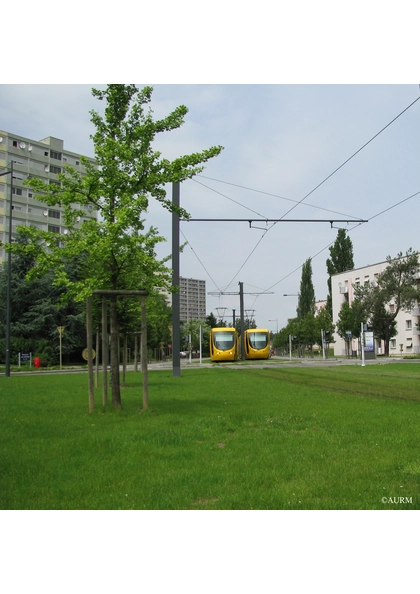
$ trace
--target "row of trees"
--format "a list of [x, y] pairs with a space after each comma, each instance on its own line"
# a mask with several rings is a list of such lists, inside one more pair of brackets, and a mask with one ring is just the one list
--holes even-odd
[[[34, 257], [23, 254], [17, 254], [12, 258], [11, 279], [11, 301], [13, 305], [11, 309], [11, 360], [17, 362], [19, 353], [30, 353], [51, 364], [57, 364], [59, 359], [59, 337], [57, 327], [65, 327], [62, 339], [62, 353], [64, 363], [78, 363], [82, 361], [82, 352], [86, 346], [86, 324], [84, 303], [78, 302], [73, 298], [65, 298], [65, 290], [54, 283], [54, 274], [51, 270], [42, 276], [29, 279], [28, 274], [35, 265]], [[164, 296], [156, 292], [152, 292], [147, 299], [147, 344], [149, 351], [158, 348], [162, 342], [169, 344], [171, 340], [171, 310]], [[141, 326], [139, 305], [130, 300], [120, 300], [118, 304], [119, 334], [128, 336], [128, 347], [134, 350], [134, 332], [139, 332]], [[5, 347], [5, 327], [6, 313], [5, 308], [8, 277], [7, 262], [0, 270], [0, 353], [0, 357], [4, 357]], [[99, 302], [94, 307], [93, 327], [101, 332], [101, 306]], [[78, 273], [78, 261], [66, 264], [69, 274], [76, 280]], [[17, 234], [15, 238], [16, 243], [25, 243], [25, 238]]]

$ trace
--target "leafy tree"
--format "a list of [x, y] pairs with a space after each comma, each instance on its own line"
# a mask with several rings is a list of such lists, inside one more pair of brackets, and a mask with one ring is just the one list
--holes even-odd
[[390, 339], [397, 335], [397, 323], [393, 314], [386, 310], [383, 300], [379, 299], [375, 300], [371, 317], [371, 323], [373, 327], [375, 337], [384, 341], [385, 345], [385, 353], [389, 355], [389, 345]]
[[312, 270], [311, 259], [309, 258], [302, 267], [302, 272], [299, 295], [297, 313], [299, 319], [303, 320], [309, 312], [314, 316], [315, 310], [315, 293], [312, 278]]
[[331, 314], [326, 307], [322, 307], [315, 319], [316, 325], [316, 342], [322, 349], [322, 331], [326, 332], [327, 352], [328, 357], [328, 348], [329, 344], [332, 340], [333, 335], [335, 327], [333, 323]]
[[345, 229], [339, 229], [334, 244], [329, 248], [330, 256], [331, 257], [326, 260], [327, 270], [329, 277], [327, 282], [328, 288], [327, 302], [326, 306], [331, 315], [333, 314], [332, 309], [331, 278], [332, 274], [337, 274], [354, 268], [353, 251], [353, 247], [352, 242]]
[[217, 326], [217, 319], [212, 312], [205, 318], [205, 320], [206, 324], [210, 326], [210, 328], [218, 327]]
[[[165, 184], [182, 181], [192, 177], [203, 170], [203, 163], [220, 154], [222, 147], [218, 146], [169, 161], [152, 147], [157, 134], [174, 130], [181, 126], [188, 111], [185, 106], [180, 106], [162, 119], [154, 120], [149, 106], [153, 90], [151, 86], [140, 90], [134, 85], [111, 84], [104, 90], [93, 89], [92, 93], [98, 100], [106, 103], [103, 116], [93, 110], [89, 113], [96, 132], [92, 135], [96, 165], [92, 165], [87, 158], [80, 157], [85, 170], [84, 175], [70, 166], [65, 166], [65, 173], [57, 175], [61, 185], [53, 184], [49, 185], [38, 179], [28, 180], [27, 185], [37, 192], [37, 198], [50, 206], [61, 205], [64, 209], [63, 222], [67, 229], [66, 236], [27, 227], [23, 231], [31, 244], [25, 251], [36, 257], [37, 266], [32, 273], [42, 275], [53, 269], [57, 286], [65, 287], [68, 295], [82, 302], [97, 289], [137, 289], [141, 287], [151, 291], [156, 287], [170, 287], [171, 274], [165, 263], [156, 260], [155, 245], [164, 240], [153, 227], [145, 231], [142, 215], [146, 212], [151, 198], [157, 200], [165, 209], [172, 210], [171, 201], [166, 197]], [[111, 298], [110, 316], [111, 322], [111, 385], [113, 406], [121, 407], [118, 350], [118, 323], [117, 298]], [[69, 278], [63, 262], [81, 253], [85, 255], [81, 278], [76, 281]], [[99, 219], [79, 222], [87, 208], [94, 206]], [[40, 239], [48, 243], [48, 249], [38, 251]], [[188, 214], [182, 209], [178, 209], [181, 215], [188, 218]]]
[[[395, 333], [395, 321], [401, 309], [411, 309], [416, 301], [420, 301], [420, 289], [418, 281], [419, 266], [419, 253], [409, 248], [404, 256], [401, 251], [394, 260], [388, 255], [386, 259], [388, 264], [384, 271], [378, 276], [377, 284], [364, 285], [355, 287], [355, 297], [360, 302], [365, 314], [365, 321], [371, 321], [375, 320], [380, 336], [385, 336], [385, 354], [389, 354], [389, 340]], [[394, 306], [392, 312], [389, 307], [390, 302]], [[374, 324], [374, 333], [377, 330]]]
[[[59, 344], [57, 326], [64, 326], [65, 330], [62, 339], [62, 352], [64, 359], [79, 355], [85, 346], [86, 338], [85, 323], [85, 315], [80, 305], [71, 300], [63, 304], [61, 300], [63, 289], [54, 285], [52, 271], [42, 277], [28, 280], [27, 275], [35, 264], [34, 259], [30, 256], [25, 254], [14, 256], [11, 261], [11, 358], [16, 361], [19, 352], [29, 352], [53, 364], [58, 362], [59, 356]], [[8, 265], [6, 262], [0, 269], [0, 332], [3, 337], [6, 319], [5, 305], [6, 299], [8, 271]], [[18, 234], [15, 238], [16, 243], [25, 245], [25, 238]]]
[[[200, 325], [202, 329], [202, 353], [209, 353], [209, 339], [211, 327], [206, 323], [199, 319], [193, 319], [183, 324], [182, 329], [182, 336], [187, 338], [186, 343], [188, 343], [188, 339], [187, 337], [191, 336], [191, 349], [198, 352], [200, 343]], [[188, 344], [186, 344], [186, 351], [188, 347]]]
[[318, 326], [314, 314], [310, 311], [308, 311], [305, 317], [301, 321], [300, 319], [299, 337], [301, 341], [306, 347], [310, 352], [312, 356], [313, 353], [313, 345], [319, 342], [318, 333]]
[[[257, 328], [257, 325], [254, 319], [246, 318], [244, 320], [244, 330], [253, 329]], [[235, 328], [239, 335], [241, 334], [241, 321], [238, 317], [235, 321]]]
[[[341, 338], [345, 339], [347, 354], [350, 354], [350, 343], [352, 338], [349, 338], [348, 332], [351, 332], [351, 337], [356, 336], [354, 333], [357, 327], [357, 322], [355, 319], [354, 311], [347, 301], [344, 301], [339, 312], [336, 326], [337, 332]], [[360, 334], [360, 325], [359, 328], [359, 332], [358, 337]]]

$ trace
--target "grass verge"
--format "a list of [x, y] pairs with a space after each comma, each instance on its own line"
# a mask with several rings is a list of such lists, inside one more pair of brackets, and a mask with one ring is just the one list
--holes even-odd
[[[0, 509], [420, 509], [420, 459], [419, 449], [420, 365], [395, 364], [380, 366], [306, 369], [298, 368], [265, 369], [245, 368], [190, 369], [175, 379], [170, 371], [150, 372], [150, 409], [140, 411], [142, 399], [141, 374], [127, 372], [127, 386], [122, 392], [124, 410], [103, 409], [99, 404], [91, 416], [87, 412], [87, 378], [85, 374], [0, 377]], [[98, 389], [95, 402], [102, 401]]]

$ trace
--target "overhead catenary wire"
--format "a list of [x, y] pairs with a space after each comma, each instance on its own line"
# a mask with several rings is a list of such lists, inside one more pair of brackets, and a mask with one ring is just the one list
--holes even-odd
[[[279, 220], [283, 219], [298, 206], [301, 204], [312, 194], [328, 180], [341, 169], [375, 139], [390, 126], [419, 100], [420, 96], [412, 102], [369, 140], [366, 142], [355, 152], [330, 174], [316, 186], [282, 216]], [[264, 231], [265, 232], [247, 257], [245, 261], [231, 280], [230, 283], [234, 280], [253, 254], [258, 246], [266, 235], [268, 231], [272, 229], [278, 222], [274, 222]]]
[[[418, 97], [361, 147], [347, 159], [329, 175], [299, 201], [294, 201], [294, 206], [285, 213], [279, 220], [283, 219], [288, 214], [303, 202], [329, 179], [342, 168], [402, 115], [420, 99], [420, 97]], [[272, 223], [267, 229], [263, 229], [264, 232], [239, 269], [227, 286], [231, 285], [233, 281], [249, 260], [252, 255], [260, 244], [268, 231], [277, 223], [277, 221]], [[264, 216], [240, 203], [194, 179], [192, 180], [246, 209], [257, 214], [267, 220]], [[301, 268], [301, 265], [293, 271], [269, 287], [266, 291], [272, 288], [287, 278], [292, 274]], [[416, 193], [393, 206], [374, 216], [376, 217], [416, 195]], [[335, 242], [331, 242], [316, 254], [312, 257], [314, 258], [329, 247]], [[211, 277], [208, 272], [194, 251], [196, 256], [211, 279]], [[358, 222], [349, 232], [360, 225], [362, 223]], [[268, 195], [270, 193], [257, 190], [254, 190]], [[228, 182], [221, 182], [239, 186], [239, 184], [235, 184]], [[288, 200], [290, 199], [274, 195], [274, 196]], [[217, 286], [213, 279], [210, 280]], [[305, 206], [310, 206], [306, 202]], [[207, 176], [199, 176], [204, 178]], [[243, 186], [246, 189], [251, 189]], [[329, 210], [320, 208], [322, 210]]]
[[[416, 196], [420, 195], [420, 191], [418, 191], [389, 207], [370, 217], [369, 218], [369, 222], [376, 218], [395, 208], [400, 205]], [[302, 264], [263, 291], [263, 294], [269, 291], [276, 286], [296, 272], [302, 268], [303, 264]], [[334, 244], [335, 240], [320, 250], [309, 259], [314, 260], [315, 258]], [[357, 223], [351, 228], [346, 231], [349, 233], [360, 226], [362, 223]], [[257, 296], [252, 305], [253, 308], [258, 297], [258, 296]]]
[[[295, 203], [298, 203], [299, 201], [272, 193], [252, 188], [238, 184], [217, 179], [205, 176], [198, 174], [197, 177], [201, 177], [207, 179], [236, 187], [250, 191], [262, 194], [267, 196], [279, 198], [283, 200]], [[335, 211], [334, 210], [307, 203], [305, 203], [305, 206], [316, 209], [324, 211], [333, 214], [350, 218], [356, 218], [351, 215]], [[203, 184], [200, 184], [223, 196], [225, 195], [210, 187]], [[192, 178], [196, 183], [201, 183], [196, 180]], [[249, 208], [243, 205], [241, 205], [245, 208]], [[229, 198], [230, 200], [235, 201]]]

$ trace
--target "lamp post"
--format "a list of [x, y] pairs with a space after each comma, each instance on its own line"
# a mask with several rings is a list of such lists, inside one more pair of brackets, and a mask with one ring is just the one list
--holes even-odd
[[[300, 338], [300, 324], [299, 307], [299, 303], [300, 293], [295, 293], [293, 294], [283, 294], [283, 296], [291, 296], [298, 297], [298, 306], [296, 311], [297, 315], [298, 325], [298, 334]], [[290, 336], [289, 337], [290, 361], [291, 359], [292, 340]], [[300, 339], [299, 337], [298, 350], [298, 356], [300, 356]]]
[[[11, 251], [9, 249], [8, 254], [8, 268], [7, 285], [6, 308], [6, 336], [5, 371], [5, 376], [10, 378], [10, 338], [11, 316]], [[0, 176], [11, 174], [9, 206], [9, 248], [12, 243], [12, 221], [13, 199], [13, 161], [10, 162], [10, 170], [0, 173]]]

